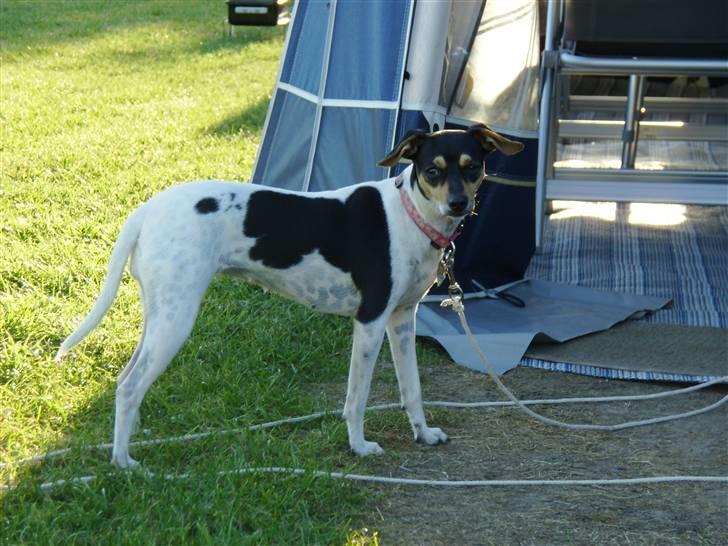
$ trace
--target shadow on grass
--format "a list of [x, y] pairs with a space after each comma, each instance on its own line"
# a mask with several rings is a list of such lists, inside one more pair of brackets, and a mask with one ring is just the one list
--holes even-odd
[[269, 102], [268, 98], [263, 98], [249, 105], [240, 112], [224, 119], [218, 123], [208, 128], [206, 133], [213, 136], [230, 136], [243, 132], [247, 133], [251, 132], [256, 134], [260, 131], [265, 119], [268, 108]]

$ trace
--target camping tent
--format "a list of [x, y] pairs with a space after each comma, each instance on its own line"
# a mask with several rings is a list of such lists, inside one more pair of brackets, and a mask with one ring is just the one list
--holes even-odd
[[[287, 36], [278, 79], [270, 106], [252, 179], [254, 183], [301, 191], [327, 190], [396, 174], [375, 165], [410, 128], [434, 130], [480, 122], [525, 143], [525, 151], [510, 159], [493, 152], [487, 164], [488, 182], [481, 187], [479, 216], [469, 218], [459, 241], [454, 273], [469, 295], [479, 295], [478, 284], [494, 288], [522, 278], [534, 249], [534, 207], [539, 55], [538, 0], [490, 0], [483, 2], [393, 0], [364, 2], [353, 0], [297, 0]], [[511, 308], [503, 300], [477, 299], [468, 304], [471, 327], [489, 358], [501, 372], [516, 366], [531, 341], [538, 333], [559, 341], [607, 328], [640, 310], [659, 308], [668, 301], [664, 298], [641, 298], [539, 282], [527, 282], [512, 289], [512, 293], [527, 303], [524, 309]], [[483, 367], [448, 315], [436, 305], [421, 305], [416, 333], [436, 338], [458, 363], [483, 371]]]

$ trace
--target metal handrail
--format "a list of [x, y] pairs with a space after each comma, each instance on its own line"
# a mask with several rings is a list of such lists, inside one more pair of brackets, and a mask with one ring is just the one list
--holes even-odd
[[570, 52], [562, 51], [559, 56], [560, 71], [565, 74], [620, 75], [679, 76], [683, 75], [694, 76], [728, 76], [728, 59], [676, 59], [635, 57], [631, 58], [611, 57], [598, 57], [574, 54]]

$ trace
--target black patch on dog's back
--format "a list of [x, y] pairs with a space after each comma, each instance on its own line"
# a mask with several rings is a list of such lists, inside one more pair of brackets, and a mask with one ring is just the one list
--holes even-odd
[[202, 199], [196, 203], [195, 208], [199, 214], [204, 214], [216, 212], [219, 210], [219, 204], [217, 199], [210, 197]]
[[344, 203], [336, 199], [287, 194], [262, 190], [251, 194], [243, 227], [244, 235], [257, 239], [249, 254], [251, 260], [260, 261], [269, 268], [286, 269], [300, 263], [306, 255], [318, 250], [324, 259], [333, 266], [351, 275], [354, 284], [361, 293], [361, 303], [356, 316], [357, 320], [364, 323], [374, 320], [384, 311], [388, 302], [392, 286], [388, 228], [381, 196], [375, 188], [363, 187], [354, 191]]

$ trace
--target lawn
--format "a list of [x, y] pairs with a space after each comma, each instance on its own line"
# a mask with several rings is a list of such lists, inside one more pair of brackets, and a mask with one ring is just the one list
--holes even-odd
[[[116, 376], [130, 357], [140, 332], [141, 316], [135, 283], [126, 275], [116, 302], [102, 324], [60, 364], [52, 360], [58, 345], [88, 311], [100, 289], [112, 244], [128, 212], [158, 191], [181, 181], [210, 178], [246, 180], [250, 175], [280, 56], [285, 31], [275, 28], [246, 28], [229, 37], [224, 31], [224, 2], [148, 0], [112, 2], [98, 0], [2, 1], [0, 5], [0, 114], [2, 123], [0, 197], [0, 461], [7, 462], [61, 447], [73, 448], [65, 457], [39, 464], [0, 469], [0, 481], [18, 487], [0, 494], [0, 544], [344, 543], [371, 540], [351, 523], [372, 498], [363, 486], [306, 477], [255, 475], [221, 477], [219, 472], [246, 466], [272, 465], [349, 471], [362, 465], [349, 453], [344, 422], [332, 417], [305, 425], [132, 450], [154, 476], [114, 471], [107, 452], [81, 450], [82, 445], [110, 441]], [[347, 373], [350, 332], [349, 320], [320, 315], [230, 279], [220, 278], [210, 287], [191, 338], [145, 398], [138, 440], [252, 424], [339, 406]], [[45, 493], [38, 488], [42, 482], [91, 474], [99, 478], [88, 485], [67, 485]], [[370, 434], [392, 427], [407, 435], [404, 415], [374, 418]], [[165, 473], [190, 473], [188, 480], [173, 482], [158, 476]]]

